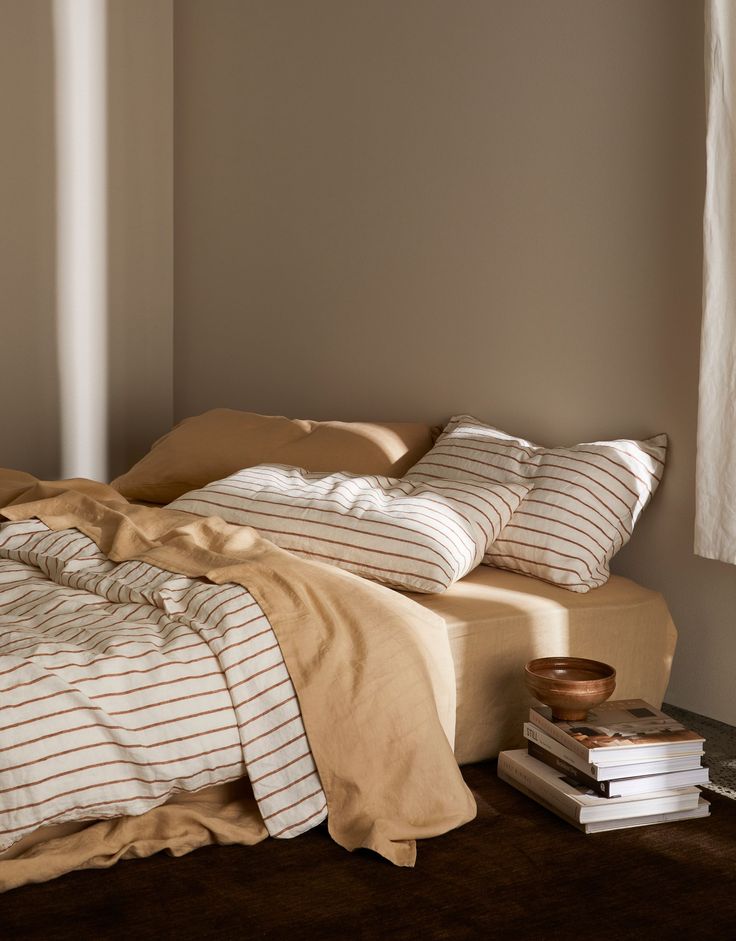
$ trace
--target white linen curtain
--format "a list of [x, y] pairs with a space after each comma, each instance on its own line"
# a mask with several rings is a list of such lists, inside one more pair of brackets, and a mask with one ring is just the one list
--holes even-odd
[[704, 216], [704, 275], [697, 453], [695, 551], [698, 555], [736, 564], [736, 4], [731, 0], [707, 0], [705, 7], [705, 50], [707, 127], [706, 144], [707, 171]]

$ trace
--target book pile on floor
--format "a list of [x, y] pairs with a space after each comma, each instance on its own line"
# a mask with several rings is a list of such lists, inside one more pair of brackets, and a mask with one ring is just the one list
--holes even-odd
[[704, 739], [642, 700], [620, 700], [605, 702], [590, 710], [585, 720], [576, 722], [554, 719], [548, 707], [533, 702], [524, 729], [528, 749], [501, 752], [498, 764], [499, 777], [586, 833], [636, 827], [708, 816], [711, 808], [696, 786], [708, 783], [708, 769], [702, 765]]

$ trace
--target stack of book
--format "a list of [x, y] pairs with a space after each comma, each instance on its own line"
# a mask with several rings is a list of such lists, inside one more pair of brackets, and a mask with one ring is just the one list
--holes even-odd
[[696, 785], [708, 784], [708, 769], [702, 765], [704, 739], [642, 700], [607, 701], [590, 710], [585, 721], [571, 722], [554, 719], [548, 707], [533, 702], [524, 730], [528, 749], [501, 752], [498, 765], [499, 777], [587, 833], [649, 825], [708, 816], [710, 808]]

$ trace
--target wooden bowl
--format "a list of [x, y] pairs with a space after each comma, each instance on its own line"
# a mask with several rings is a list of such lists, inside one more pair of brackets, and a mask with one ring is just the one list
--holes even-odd
[[585, 720], [589, 709], [607, 700], [614, 691], [616, 683], [616, 671], [612, 666], [598, 661], [572, 657], [549, 657], [530, 660], [525, 667], [525, 681], [528, 689], [537, 700], [550, 707], [554, 718], [569, 721]]

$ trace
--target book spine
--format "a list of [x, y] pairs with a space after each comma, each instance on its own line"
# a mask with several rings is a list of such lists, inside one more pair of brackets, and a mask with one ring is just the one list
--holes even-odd
[[533, 742], [546, 751], [551, 752], [575, 767], [578, 771], [591, 777], [596, 777], [598, 771], [594, 765], [570, 751], [565, 745], [549, 736], [533, 723], [525, 721], [523, 729], [524, 735], [529, 741]]
[[565, 747], [587, 762], [590, 760], [589, 749], [584, 746], [573, 737], [540, 714], [531, 706], [529, 714], [529, 721]]
[[541, 797], [544, 802], [550, 805], [562, 816], [567, 820], [575, 823], [579, 823], [580, 806], [552, 785], [536, 776], [528, 773], [526, 769], [507, 761], [505, 753], [500, 753], [498, 761], [498, 776], [503, 780], [512, 785], [520, 784], [520, 789], [533, 798]]
[[529, 755], [554, 769], [572, 778], [578, 783], [588, 788], [603, 797], [610, 798], [610, 781], [599, 781], [589, 775], [584, 773], [565, 759], [545, 749], [531, 739], [528, 743], [528, 751]]
[[582, 807], [579, 818], [582, 823], [604, 820], [643, 816], [691, 809], [697, 805], [699, 793], [696, 789], [682, 788], [679, 794], [673, 793], [673, 788], [664, 796], [655, 792], [648, 796], [610, 803], [605, 808], [600, 805]]
[[626, 829], [701, 818], [710, 816], [709, 803], [701, 798], [697, 807], [692, 810], [677, 811], [669, 813], [664, 813], [631, 818], [624, 818], [613, 821], [603, 821], [581, 825], [586, 833], [596, 833], [622, 829]]

